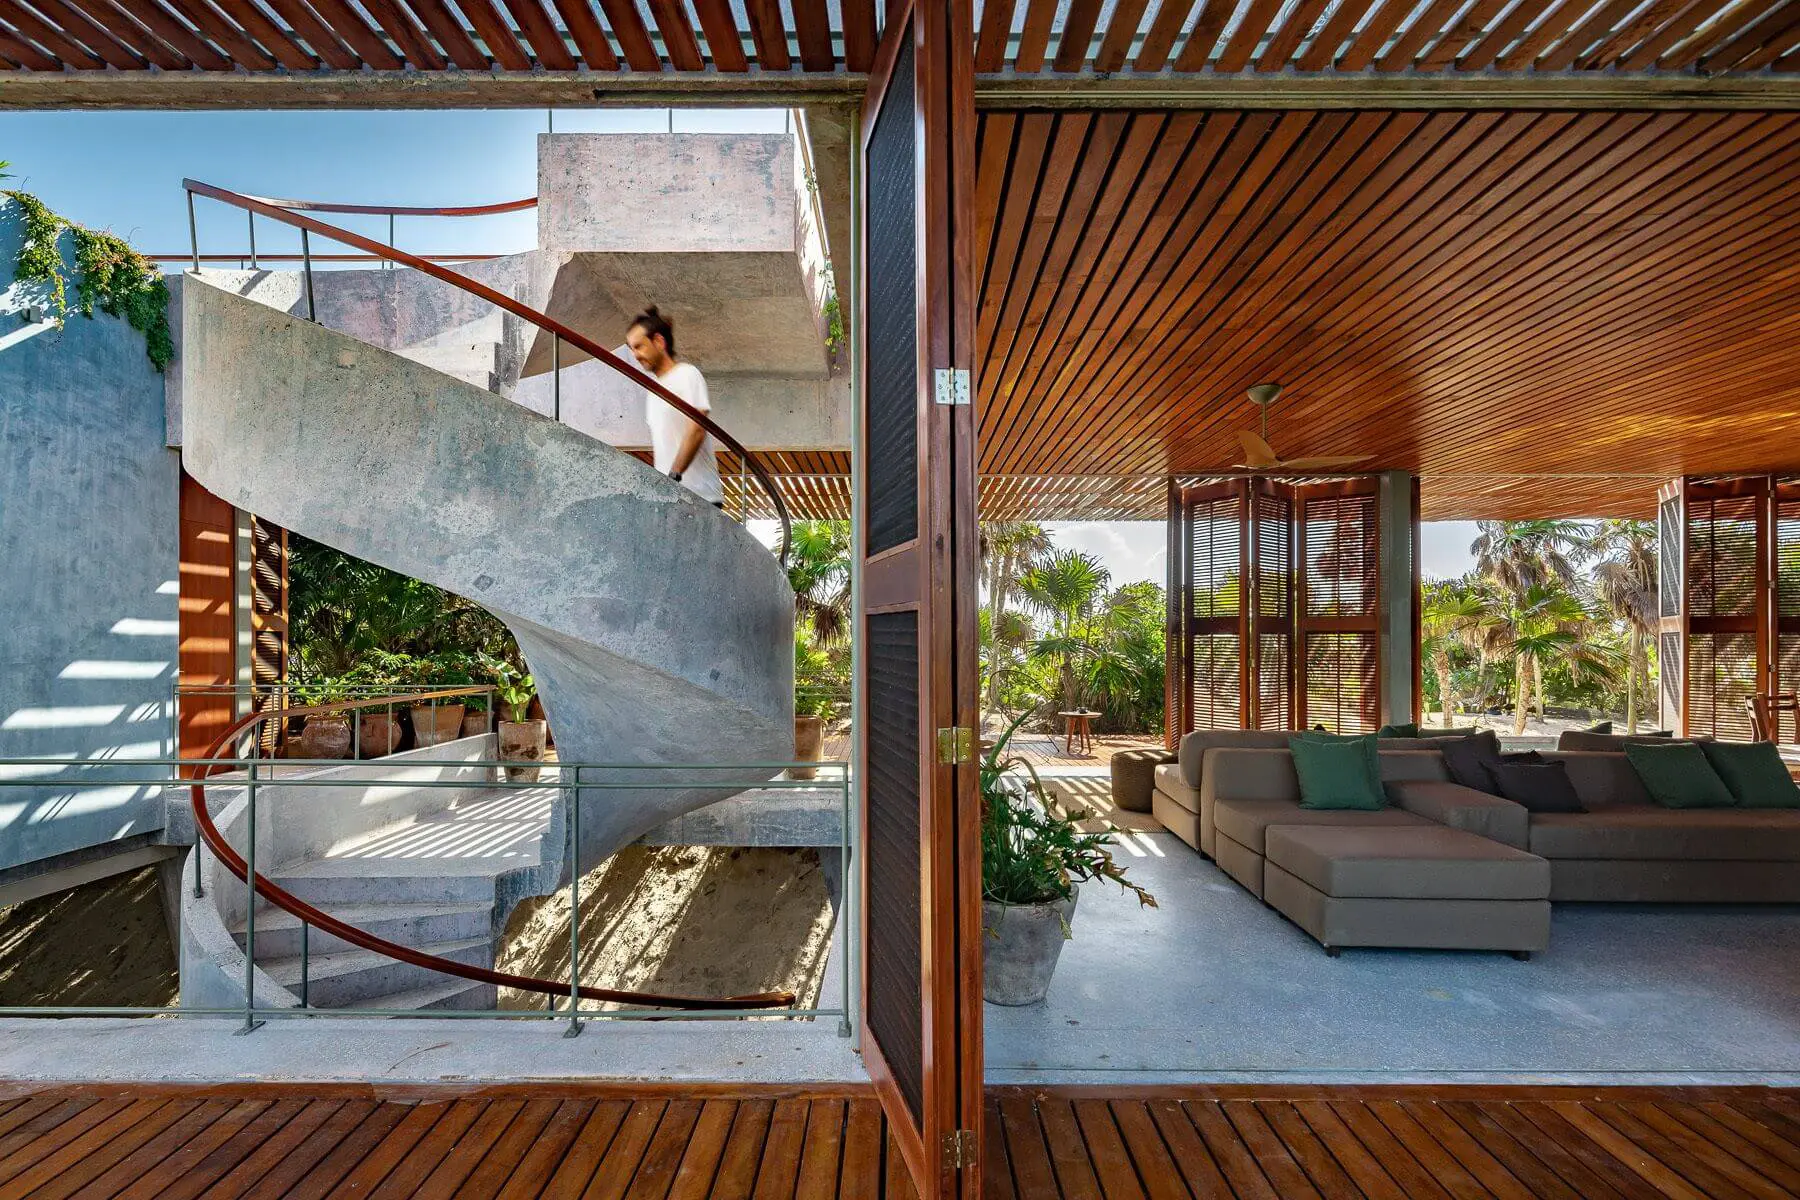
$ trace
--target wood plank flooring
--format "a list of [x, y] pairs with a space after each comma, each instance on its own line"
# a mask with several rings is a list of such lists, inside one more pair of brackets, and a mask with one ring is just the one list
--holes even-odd
[[[581, 1197], [626, 1200], [910, 1198], [878, 1106], [867, 1089], [554, 1084], [436, 1087], [349, 1085], [0, 1085], [0, 1198], [257, 1197]], [[1339, 1197], [1522, 1200], [1738, 1200], [1800, 1196], [1800, 1101], [1789, 1091], [1753, 1088], [1353, 1087], [1222, 1086], [1174, 1088], [997, 1088], [989, 1090], [983, 1171], [991, 1200], [1334, 1200]]]
[[1523, 1200], [1699, 1200], [1800, 1196], [1800, 1100], [1786, 1090], [1752, 1088], [1294, 1087], [1221, 1086], [1182, 1088], [997, 1088], [989, 1090], [983, 1189], [991, 1200], [1193, 1200], [1226, 1196], [1244, 1200], [1329, 1200], [1337, 1197]]

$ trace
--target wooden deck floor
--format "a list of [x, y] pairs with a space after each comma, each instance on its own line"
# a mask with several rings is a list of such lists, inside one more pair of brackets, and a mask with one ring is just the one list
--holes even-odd
[[[0, 1093], [0, 1197], [587, 1197], [613, 1200], [874, 1198], [913, 1195], [897, 1174], [879, 1109], [865, 1092], [523, 1085], [460, 1089], [245, 1085], [13, 1087]], [[1733, 1199], [1800, 1196], [1800, 1100], [1765, 1089], [1586, 1089], [1463, 1087], [1225, 1087], [1170, 1089], [996, 1089], [990, 1094], [984, 1168], [993, 1200], [1145, 1200], [1366, 1198], [1632, 1200]]]

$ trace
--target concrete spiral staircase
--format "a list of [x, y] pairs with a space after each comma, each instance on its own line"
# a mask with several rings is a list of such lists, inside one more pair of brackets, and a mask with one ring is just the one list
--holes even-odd
[[[396, 353], [285, 311], [284, 297], [250, 277], [191, 273], [182, 281], [181, 436], [184, 466], [203, 486], [231, 503], [315, 540], [477, 601], [509, 625], [534, 675], [563, 761], [616, 764], [785, 762], [792, 754], [792, 590], [776, 557], [743, 527], [631, 456], [503, 397], [520, 370], [524, 340], [510, 322], [465, 323]], [[512, 901], [566, 879], [563, 791], [465, 792], [430, 816], [344, 840], [304, 861], [258, 865], [285, 888], [361, 929], [454, 960], [491, 966], [496, 934]], [[315, 934], [307, 967], [310, 1004], [406, 1008], [491, 1005], [492, 986], [456, 980]], [[699, 785], [671, 790], [584, 787], [579, 794], [579, 863], [582, 871], [660, 824], [731, 793]], [[259, 905], [255, 957], [272, 984], [299, 993], [299, 921]], [[463, 854], [485, 818], [507, 811], [506, 854]], [[629, 784], [682, 778], [669, 772], [613, 770], [594, 782]]]

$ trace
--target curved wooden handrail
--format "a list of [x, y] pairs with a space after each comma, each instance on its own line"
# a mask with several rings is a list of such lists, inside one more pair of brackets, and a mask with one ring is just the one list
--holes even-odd
[[443, 281], [499, 307], [562, 339], [660, 398], [707, 431], [746, 463], [778, 513], [782, 534], [778, 558], [785, 567], [791, 539], [791, 521], [787, 506], [765, 465], [705, 412], [693, 407], [655, 379], [578, 332], [514, 298], [447, 267], [354, 232], [291, 211], [282, 205], [303, 203], [254, 197], [186, 178], [182, 186], [191, 195], [200, 195], [350, 245]]
[[[450, 960], [395, 943], [345, 923], [287, 892], [259, 872], [251, 884], [247, 864], [216, 827], [205, 800], [205, 785], [198, 781], [190, 785], [192, 807], [199, 836], [234, 876], [277, 907], [346, 942], [415, 966], [483, 983], [565, 997], [572, 992], [568, 983], [492, 970]], [[789, 991], [719, 998], [655, 994], [578, 985], [574, 990], [583, 999], [650, 1007], [690, 1010], [752, 1010], [791, 1007], [797, 997]], [[204, 759], [213, 759], [241, 733], [263, 721], [437, 698], [482, 690], [459, 688], [436, 692], [282, 708], [251, 714], [236, 721], [205, 751]], [[203, 780], [214, 771], [203, 765], [196, 780]]]
[[243, 194], [245, 198], [290, 211], [310, 211], [349, 214], [403, 216], [431, 216], [454, 217], [493, 215], [521, 211], [538, 206], [537, 196], [483, 205], [435, 207], [345, 204]]

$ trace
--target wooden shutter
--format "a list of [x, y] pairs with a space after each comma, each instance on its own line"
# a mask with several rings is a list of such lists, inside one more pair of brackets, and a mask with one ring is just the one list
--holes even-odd
[[1187, 665], [1184, 731], [1245, 728], [1247, 712], [1243, 647], [1244, 589], [1248, 552], [1245, 531], [1247, 523], [1247, 488], [1242, 480], [1185, 489], [1183, 496], [1184, 521], [1187, 532], [1184, 637]]
[[1303, 728], [1321, 724], [1336, 734], [1371, 732], [1379, 727], [1379, 539], [1377, 513], [1377, 480], [1359, 479], [1340, 483], [1299, 485], [1295, 490], [1298, 541], [1297, 550], [1298, 716]]
[[1684, 481], [1677, 479], [1661, 487], [1658, 500], [1658, 633], [1659, 705], [1663, 727], [1685, 732], [1686, 724], [1684, 709], [1685, 690], [1683, 683], [1686, 662], [1685, 567]]
[[1250, 496], [1251, 603], [1247, 606], [1249, 631], [1248, 644], [1252, 658], [1251, 724], [1258, 729], [1278, 730], [1295, 728], [1294, 664], [1293, 660], [1294, 576], [1293, 563], [1294, 535], [1292, 490], [1269, 480], [1254, 482]]
[[[1775, 482], [1773, 492], [1772, 560], [1774, 649], [1772, 692], [1800, 692], [1800, 480], [1782, 479]], [[1800, 714], [1787, 713], [1789, 724], [1781, 724], [1784, 713], [1777, 712], [1774, 716], [1776, 741], [1800, 742]]]
[[974, 748], [977, 713], [977, 551], [975, 423], [971, 404], [951, 402], [959, 389], [936, 386], [939, 375], [973, 370], [973, 268], [969, 252], [974, 130], [971, 16], [963, 0], [900, 0], [887, 8], [887, 24], [865, 97], [861, 148], [864, 184], [859, 196], [863, 248], [856, 335], [863, 350], [859, 623], [864, 637], [862, 742], [855, 776], [863, 812], [863, 1056], [905, 1169], [920, 1200], [978, 1196], [982, 1112], [980, 836], [981, 813]]
[[[251, 642], [252, 710], [258, 713], [285, 706], [285, 697], [279, 685], [287, 681], [289, 640], [288, 543], [286, 530], [254, 516], [251, 520], [250, 595]], [[270, 721], [259, 730], [259, 737], [264, 753], [274, 753], [281, 730], [279, 722]]]
[[1754, 733], [1746, 702], [1768, 676], [1768, 521], [1769, 481], [1766, 476], [1688, 482], [1685, 491], [1684, 589], [1686, 633], [1684, 669], [1686, 734], [1748, 741]]

